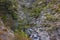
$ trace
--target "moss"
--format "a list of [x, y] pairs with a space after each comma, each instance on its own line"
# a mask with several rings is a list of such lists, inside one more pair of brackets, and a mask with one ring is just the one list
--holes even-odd
[[2, 16], [3, 21], [6, 22], [7, 20], [7, 16]]
[[30, 40], [32, 39], [28, 38], [27, 34], [26, 34], [22, 31], [18, 32], [20, 31], [16, 30], [15, 35], [17, 39], [18, 40]]

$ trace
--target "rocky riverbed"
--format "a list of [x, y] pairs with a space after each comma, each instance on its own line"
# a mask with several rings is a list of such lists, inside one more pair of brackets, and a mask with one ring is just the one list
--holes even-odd
[[[59, 7], [58, 7], [58, 4], [60, 4], [60, 0], [53, 1], [53, 0], [46, 0], [46, 1], [42, 0], [40, 1], [40, 0], [20, 0], [18, 2], [19, 3], [19, 18], [21, 18], [21, 20], [24, 20], [22, 24], [29, 24], [29, 25], [32, 25], [26, 30], [27, 35], [33, 40], [60, 40], [60, 21], [59, 20], [60, 20], [60, 18], [59, 18], [60, 16], [59, 16], [60, 14], [59, 14], [60, 12], [56, 12], [56, 10], [58, 10]], [[34, 11], [34, 12], [32, 12], [32, 15], [30, 15], [31, 14], [31, 10], [29, 10], [34, 8], [36, 6], [36, 7], [38, 11], [34, 11], [34, 10], [32, 10], [32, 11]], [[40, 9], [38, 7], [40, 7]], [[36, 14], [34, 14], [36, 12]], [[38, 14], [38, 13], [40, 13]], [[36, 3], [36, 4], [35, 4]], [[42, 9], [41, 8], [42, 8]], [[36, 9], [35, 10], [36, 10]], [[41, 10], [40, 10], [41, 9]], [[36, 14], [37, 14], [37, 15]], [[33, 16], [32, 16], [33, 15]], [[58, 21], [57, 21], [58, 20]]]

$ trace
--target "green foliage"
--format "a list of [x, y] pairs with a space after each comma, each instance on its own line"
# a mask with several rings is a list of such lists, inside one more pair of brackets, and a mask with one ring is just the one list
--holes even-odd
[[14, 12], [11, 14], [13, 19], [15, 20], [18, 19], [18, 14]]
[[41, 9], [38, 7], [34, 8], [32, 8], [30, 15], [30, 16], [34, 17], [38, 17], [40, 14]]
[[[22, 8], [24, 13], [25, 13], [29, 12], [30, 16], [34, 18], [37, 18], [40, 14], [40, 13], [46, 6], [45, 2], [47, 1], [42, 0], [36, 0], [32, 5], [32, 7], [28, 8], [24, 6]], [[41, 1], [43, 3], [41, 5], [37, 4]]]
[[54, 22], [58, 20], [58, 18], [57, 18], [53, 15], [49, 14], [46, 14], [46, 19], [47, 21], [51, 21]]
[[15, 0], [0, 0], [0, 7], [1, 5], [0, 10], [5, 11], [7, 11], [8, 14], [11, 14], [14, 19], [18, 18], [15, 16], [17, 16], [16, 13], [17, 15], [18, 4], [17, 6], [17, 1]]

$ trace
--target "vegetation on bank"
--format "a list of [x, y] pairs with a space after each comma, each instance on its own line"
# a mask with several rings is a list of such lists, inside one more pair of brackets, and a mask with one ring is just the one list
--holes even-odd
[[[43, 13], [46, 18], [46, 19], [43, 21], [44, 23], [41, 25], [42, 27], [47, 27], [47, 29], [46, 30], [50, 31], [50, 30], [54, 29], [55, 30], [56, 28], [60, 28], [58, 27], [59, 25], [57, 25], [59, 21], [60, 22], [60, 18], [59, 18], [60, 17], [60, 5], [57, 0], [53, 0], [48, 2], [44, 0], [37, 0], [35, 2], [34, 1], [31, 7], [27, 8], [27, 7], [25, 7], [25, 5], [21, 6], [22, 7], [22, 10], [24, 12], [24, 14], [29, 14], [29, 17], [31, 17], [37, 19], [39, 16], [41, 16], [41, 12], [43, 11]], [[8, 20], [9, 19], [9, 21], [14, 22], [14, 23], [11, 24], [12, 25], [12, 27], [9, 27], [9, 28], [13, 28], [14, 29], [14, 32], [17, 39], [17, 40], [32, 40], [30, 38], [28, 38], [28, 35], [25, 33], [25, 31], [28, 28], [32, 26], [36, 26], [36, 24], [33, 24], [33, 23], [31, 24], [29, 23], [29, 20], [27, 20], [27, 18], [22, 20], [20, 19], [20, 20], [18, 20], [20, 18], [18, 17], [18, 3], [17, 3], [17, 0], [0, 0], [0, 11], [1, 13], [0, 14], [1, 19], [4, 21], [5, 25]], [[18, 24], [18, 26], [16, 27], [16, 29], [15, 29], [15, 26], [13, 26], [16, 20]], [[46, 12], [47, 9], [50, 9], [52, 11]], [[10, 20], [10, 19], [12, 19]], [[8, 15], [8, 16], [7, 16]], [[10, 17], [9, 16], [10, 16]], [[9, 18], [8, 17], [9, 17]], [[9, 23], [9, 22], [8, 23]], [[48, 24], [47, 24], [48, 23]], [[8, 25], [8, 24], [7, 25]], [[9, 25], [10, 25], [10, 24]]]
[[[12, 32], [14, 30], [14, 32], [17, 40], [28, 40], [29, 38], [27, 36], [22, 30], [16, 27], [16, 28], [13, 26], [14, 24], [10, 24], [14, 22], [14, 20], [18, 22], [18, 3], [17, 3], [17, 0], [0, 0], [0, 16], [6, 26], [8, 25], [9, 26], [8, 28], [11, 28], [11, 25], [12, 25]], [[9, 24], [9, 21], [11, 21], [11, 23]], [[21, 27], [20, 25], [19, 27]], [[8, 15], [8, 16], [7, 15]], [[8, 22], [8, 23], [7, 22]], [[8, 24], [9, 24], [9, 25]], [[9, 25], [10, 25], [10, 26]], [[14, 29], [15, 28], [15, 29]], [[17, 30], [17, 31], [16, 31]]]

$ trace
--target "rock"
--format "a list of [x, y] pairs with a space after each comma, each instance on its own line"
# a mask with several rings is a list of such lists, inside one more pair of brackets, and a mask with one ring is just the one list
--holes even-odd
[[15, 40], [15, 38], [14, 34], [11, 30], [6, 28], [4, 25], [4, 24], [0, 18], [0, 40]]

